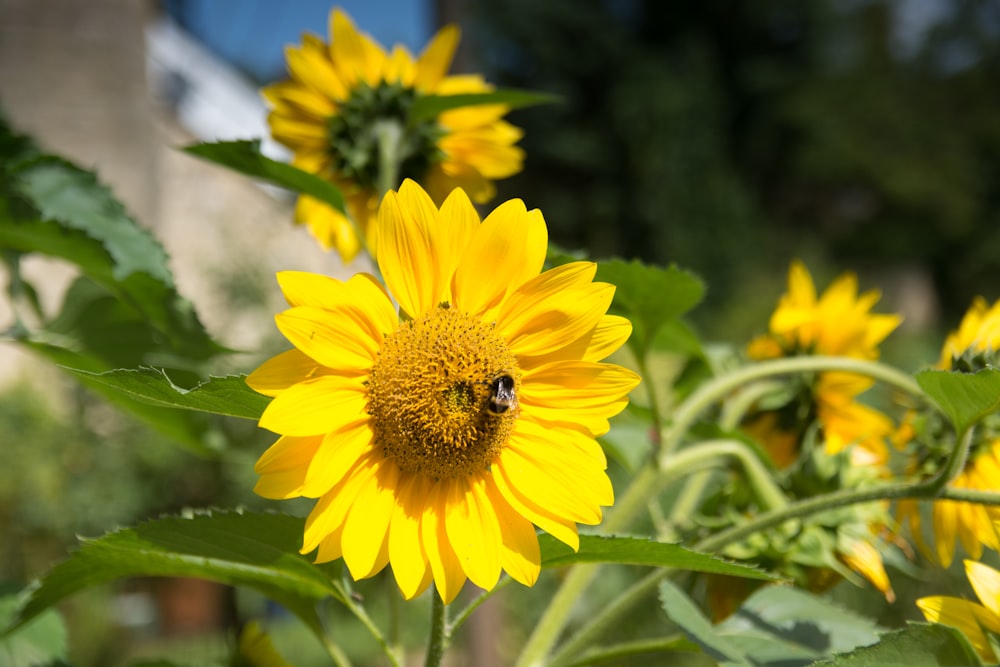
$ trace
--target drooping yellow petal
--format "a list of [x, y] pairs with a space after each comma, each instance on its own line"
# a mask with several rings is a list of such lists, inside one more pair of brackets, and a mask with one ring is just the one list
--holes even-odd
[[988, 661], [995, 662], [997, 658], [994, 654], [991, 643], [983, 631], [982, 627], [988, 627], [994, 632], [1000, 632], [1000, 625], [992, 614], [982, 606], [966, 600], [943, 596], [933, 596], [918, 599], [916, 603], [929, 622], [938, 623], [956, 628], [964, 634], [981, 657]]
[[540, 574], [540, 549], [533, 524], [509, 504], [497, 487], [494, 476], [488, 475], [485, 480], [484, 489], [487, 497], [487, 501], [496, 513], [501, 531], [501, 563], [503, 568], [513, 579], [526, 586], [533, 586]]
[[964, 564], [967, 577], [982, 605], [992, 613], [1000, 623], [1000, 572], [984, 564], [971, 560], [965, 560]]
[[396, 502], [390, 526], [389, 541], [389, 554], [394, 576], [404, 598], [409, 600], [420, 594], [427, 588], [432, 575], [420, 537], [420, 523], [424, 508], [424, 502], [430, 482], [423, 476], [403, 474], [396, 490]]
[[[454, 275], [455, 304], [464, 311], [481, 315], [486, 319], [494, 319], [497, 308], [507, 295], [531, 278], [538, 275], [543, 266], [547, 244], [547, 230], [542, 214], [538, 210], [527, 211], [521, 200], [509, 200], [493, 211], [476, 230]], [[487, 281], [482, 276], [490, 276]]]
[[259, 421], [260, 427], [283, 435], [304, 436], [323, 434], [340, 428], [357, 420], [359, 415], [364, 413], [367, 402], [367, 392], [363, 383], [356, 379], [332, 375], [325, 375], [296, 384], [275, 397], [264, 411]]
[[445, 519], [446, 533], [464, 572], [473, 583], [485, 590], [490, 590], [497, 582], [501, 568], [501, 530], [495, 511], [489, 503], [484, 487], [484, 478], [480, 476], [464, 480], [450, 480], [447, 484], [447, 503]]
[[950, 566], [954, 551], [957, 527], [957, 503], [945, 500], [935, 502], [932, 513], [934, 531], [936, 538], [936, 552], [939, 564], [946, 568]]
[[399, 470], [395, 463], [383, 460], [373, 464], [374, 479], [360, 490], [348, 512], [342, 537], [343, 559], [355, 580], [372, 576], [386, 564], [380, 556], [387, 551], [388, 528], [395, 508], [394, 490], [398, 482]]
[[423, 547], [433, 574], [435, 586], [444, 603], [448, 604], [456, 597], [464, 584], [466, 577], [459, 560], [449, 541], [446, 530], [445, 519], [447, 508], [447, 487], [439, 482], [429, 489], [420, 528]]
[[310, 463], [322, 440], [322, 436], [310, 436], [304, 437], [282, 436], [260, 457], [253, 470], [261, 476], [253, 490], [264, 498], [283, 499], [301, 496], [306, 476]]
[[540, 528], [569, 546], [575, 551], [579, 548], [579, 539], [576, 524], [555, 514], [532, 500], [532, 498], [518, 490], [507, 478], [503, 466], [499, 464], [493, 467], [493, 478], [497, 488], [505, 499], [517, 513], [524, 517]]
[[355, 415], [355, 420], [325, 434], [309, 465], [301, 490], [303, 496], [316, 498], [322, 496], [349, 474], [356, 464], [370, 452], [373, 446], [373, 435], [367, 414]]
[[371, 484], [376, 470], [369, 460], [360, 462], [351, 474], [318, 500], [315, 506], [306, 519], [303, 544], [301, 553], [306, 554], [316, 549], [325, 538], [332, 533], [343, 530], [344, 522], [351, 507], [363, 489]]

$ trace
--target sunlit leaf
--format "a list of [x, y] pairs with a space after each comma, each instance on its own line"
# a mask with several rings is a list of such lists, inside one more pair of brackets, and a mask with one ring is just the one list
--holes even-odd
[[[54, 610], [47, 610], [15, 631], [5, 636], [0, 636], [0, 665], [15, 667], [22, 667], [50, 665], [67, 660], [67, 633], [61, 616]], [[17, 595], [0, 597], [0, 628], [5, 627], [12, 623], [17, 611], [18, 601]]]
[[260, 143], [257, 139], [196, 144], [188, 146], [183, 149], [187, 153], [229, 168], [241, 173], [299, 193], [306, 194], [326, 203], [339, 211], [344, 212], [344, 198], [339, 188], [327, 180], [286, 163], [274, 160], [263, 155], [260, 150]]
[[150, 368], [134, 369], [121, 369], [100, 373], [95, 373], [74, 369], [68, 369], [78, 377], [115, 389], [136, 400], [156, 406], [198, 411], [248, 419], [257, 420], [271, 399], [253, 391], [246, 384], [243, 376], [214, 377], [190, 389], [176, 386], [162, 370]]
[[814, 663], [812, 667], [918, 667], [948, 666], [979, 667], [983, 664], [974, 650], [962, 633], [955, 629], [944, 625], [915, 623], [903, 629], [883, 635], [878, 643]]
[[661, 606], [670, 620], [677, 624], [688, 638], [699, 645], [705, 653], [709, 655], [724, 667], [751, 667], [752, 663], [748, 656], [736, 642], [720, 633], [704, 615], [690, 598], [675, 584], [667, 579], [660, 583], [659, 589]]
[[318, 566], [297, 552], [302, 540], [304, 519], [276, 514], [226, 512], [197, 515], [191, 518], [164, 518], [83, 541], [67, 560], [54, 567], [30, 592], [13, 620], [15, 627], [35, 618], [62, 600], [83, 588], [127, 577], [148, 576], [196, 577], [230, 585], [249, 587], [280, 603], [314, 628], [318, 628], [316, 604], [327, 597], [345, 600], [345, 594], [336, 577], [338, 566]]
[[426, 95], [418, 97], [411, 107], [409, 115], [411, 122], [416, 122], [433, 119], [442, 113], [457, 108], [480, 105], [504, 105], [511, 109], [557, 102], [561, 99], [554, 94], [512, 89], [503, 89], [484, 93], [472, 93], [449, 95]]
[[632, 321], [634, 332], [629, 344], [642, 355], [648, 350], [661, 327], [688, 312], [702, 300], [705, 288], [702, 280], [690, 273], [674, 266], [663, 268], [634, 261], [611, 260], [599, 262], [596, 280], [608, 282], [617, 286], [612, 311], [627, 317]]
[[602, 562], [674, 568], [680, 570], [716, 573], [754, 579], [775, 580], [774, 576], [759, 569], [726, 561], [710, 555], [695, 552], [675, 544], [664, 543], [642, 538], [584, 535], [580, 535], [580, 549], [575, 552], [569, 547], [547, 534], [541, 534], [539, 538], [543, 567], [554, 567], [583, 562]]
[[986, 368], [973, 373], [965, 373], [940, 370], [925, 370], [916, 374], [915, 379], [922, 389], [931, 397], [950, 419], [957, 432], [961, 433], [978, 422], [986, 416], [1000, 410], [1000, 369]]

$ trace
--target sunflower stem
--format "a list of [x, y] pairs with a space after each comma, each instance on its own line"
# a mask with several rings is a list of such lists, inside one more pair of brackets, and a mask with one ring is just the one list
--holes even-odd
[[378, 147], [378, 171], [376, 184], [379, 200], [389, 191], [399, 187], [399, 174], [403, 158], [402, 153], [404, 134], [404, 128], [395, 120], [380, 120], [374, 124], [373, 131], [375, 135]]
[[447, 608], [435, 586], [432, 597], [432, 605], [431, 622], [425, 667], [439, 667], [443, 658], [448, 643], [447, 622]]
[[674, 412], [672, 420], [661, 436], [661, 461], [667, 459], [680, 444], [687, 431], [705, 409], [724, 398], [732, 392], [756, 381], [776, 376], [794, 373], [822, 371], [843, 371], [868, 376], [892, 385], [910, 394], [924, 396], [923, 391], [911, 376], [890, 366], [878, 362], [842, 357], [816, 355], [786, 358], [757, 362], [733, 370], [713, 378], [702, 385], [681, 403]]

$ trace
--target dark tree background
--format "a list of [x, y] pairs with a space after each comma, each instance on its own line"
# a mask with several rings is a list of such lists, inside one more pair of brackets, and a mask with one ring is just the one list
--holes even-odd
[[930, 279], [923, 297], [940, 307], [940, 327], [954, 327], [975, 294], [1000, 298], [1000, 4], [993, 0], [876, 1], [720, 0], [478, 0], [463, 7], [477, 61], [499, 85], [558, 92], [563, 104], [515, 111], [511, 119], [525, 130], [526, 168], [521, 175], [500, 183], [502, 198], [521, 197], [545, 213], [554, 241], [570, 248], [585, 248], [597, 257], [618, 256], [677, 263], [704, 275], [711, 289], [708, 312], [751, 299], [758, 285], [768, 285], [765, 302], [775, 301], [790, 258], [798, 256], [827, 267], [816, 279], [823, 285], [840, 269], [862, 269], [863, 287], [873, 287], [864, 269], [883, 277], [902, 267]]

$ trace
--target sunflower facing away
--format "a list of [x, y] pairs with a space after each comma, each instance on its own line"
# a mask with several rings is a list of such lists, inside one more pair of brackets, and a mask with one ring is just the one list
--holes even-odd
[[[899, 502], [900, 519], [908, 520], [914, 537], [922, 549], [946, 568], [952, 563], [957, 538], [971, 558], [980, 559], [983, 546], [1000, 551], [1000, 538], [996, 524], [1000, 519], [1000, 508], [945, 500], [934, 501], [931, 510], [931, 519], [934, 536], [934, 549], [927, 549], [921, 539], [921, 519], [918, 502], [911, 500]], [[946, 339], [937, 368], [966, 372], [973, 372], [988, 366], [1000, 368], [1000, 300], [991, 306], [981, 298], [976, 298], [959, 325]], [[992, 491], [1000, 487], [1000, 432], [996, 418], [989, 418], [976, 430], [977, 440], [973, 442], [965, 466], [948, 485], [955, 488]], [[947, 452], [940, 452], [930, 458], [943, 459]]]
[[313, 274], [286, 271], [277, 277], [291, 308], [276, 317], [278, 327], [295, 348], [267, 361], [246, 380], [256, 391], [273, 397], [259, 425], [282, 436], [257, 462], [259, 495], [279, 499], [303, 496], [318, 500], [306, 523], [302, 553], [318, 550], [318, 563], [342, 557], [354, 579], [370, 577], [390, 563], [401, 593], [409, 600], [434, 583], [444, 602], [453, 600], [466, 580], [490, 590], [503, 570], [525, 586], [535, 582], [541, 565], [535, 525], [574, 548], [578, 546], [577, 524], [597, 524], [614, 498], [604, 455], [595, 437], [608, 431], [608, 419], [622, 410], [639, 379], [632, 371], [600, 361], [621, 346], [632, 332], [627, 319], [606, 314], [615, 287], [593, 281], [597, 265], [580, 261], [542, 272], [548, 233], [541, 213], [514, 199], [501, 205], [481, 222], [466, 193], [456, 188], [439, 209], [420, 185], [406, 180], [398, 191], [386, 194], [378, 212], [378, 263], [389, 293], [373, 277], [361, 273], [344, 282]]
[[[769, 333], [754, 339], [747, 350], [750, 358], [760, 360], [811, 354], [873, 360], [879, 357], [878, 345], [900, 324], [899, 315], [876, 314], [869, 312], [879, 299], [879, 292], [872, 290], [859, 295], [856, 275], [849, 273], [841, 274], [818, 299], [815, 286], [807, 268], [796, 260], [790, 266], [787, 293], [782, 296], [770, 320]], [[854, 399], [873, 385], [871, 378], [843, 372], [825, 372], [818, 375], [797, 399], [781, 413], [771, 412], [760, 413], [756, 421], [744, 426], [768, 448], [778, 466], [788, 466], [797, 456], [797, 442], [805, 425], [816, 419], [822, 427], [825, 445], [831, 454], [853, 445], [852, 455], [861, 463], [885, 462], [887, 455], [885, 441], [893, 432], [893, 423], [886, 415]]]
[[995, 652], [996, 640], [989, 638], [1000, 636], [1000, 573], [989, 566], [966, 559], [965, 568], [968, 579], [981, 604], [964, 599], [945, 596], [935, 596], [920, 598], [916, 603], [928, 621], [958, 628], [969, 640], [972, 645], [983, 659], [992, 664], [1000, 658]]
[[[858, 401], [857, 397], [872, 386], [872, 379], [857, 374], [827, 371], [802, 379], [783, 405], [751, 412], [741, 427], [763, 446], [778, 467], [804, 476], [811, 468], [803, 465], [802, 456], [817, 457], [803, 447], [817, 423], [824, 453], [830, 457], [847, 450], [853, 471], [873, 478], [887, 473], [887, 442], [894, 430], [894, 423], [885, 414]], [[878, 345], [900, 324], [900, 316], [871, 313], [880, 296], [875, 290], [859, 294], [856, 275], [849, 273], [842, 274], [818, 297], [812, 277], [801, 262], [794, 261], [789, 269], [788, 286], [770, 320], [769, 333], [751, 341], [747, 355], [758, 360], [813, 354], [873, 360], [879, 357]], [[836, 556], [891, 599], [893, 595], [879, 551], [870, 544], [886, 526], [889, 518], [881, 506], [857, 506], [855, 514], [841, 513], [843, 524], [837, 531]], [[798, 462], [799, 469], [790, 468]]]
[[[339, 185], [345, 196], [347, 212], [355, 224], [336, 210], [308, 196], [299, 196], [295, 214], [296, 222], [306, 224], [324, 249], [334, 248], [347, 263], [366, 245], [374, 252], [374, 216], [382, 193], [410, 177], [423, 185], [437, 205], [456, 187], [462, 187], [476, 203], [485, 203], [495, 195], [494, 181], [520, 172], [524, 153], [515, 145], [523, 133], [502, 119], [508, 108], [502, 105], [477, 105], [450, 109], [430, 118], [416, 118], [411, 111], [416, 98], [426, 95], [448, 95], [489, 92], [493, 88], [478, 75], [446, 76], [460, 36], [455, 25], [440, 30], [417, 59], [399, 44], [389, 52], [364, 33], [359, 32], [345, 13], [335, 8], [330, 17], [330, 44], [314, 35], [304, 35], [302, 45], [285, 49], [290, 78], [262, 90], [272, 109], [268, 119], [273, 137], [293, 151], [293, 165]], [[399, 166], [390, 183], [380, 183], [387, 163]], [[366, 236], [363, 244], [354, 229]]]

